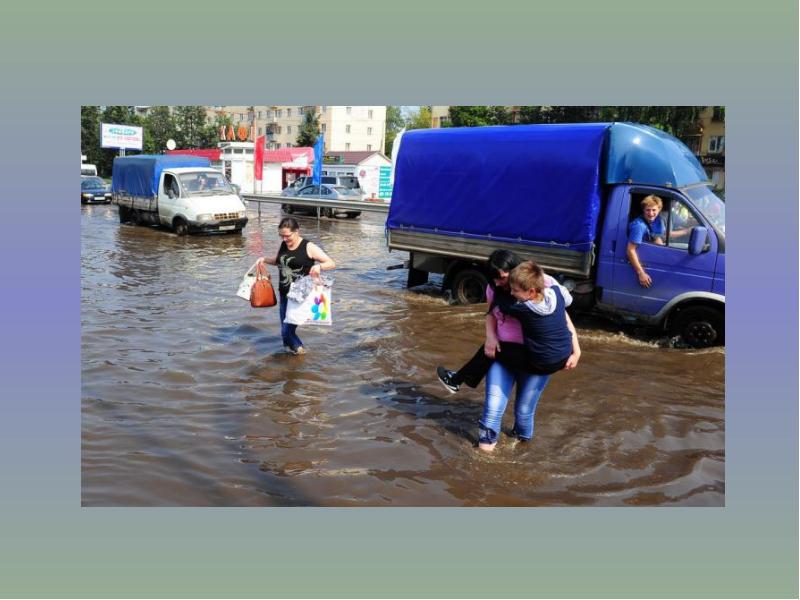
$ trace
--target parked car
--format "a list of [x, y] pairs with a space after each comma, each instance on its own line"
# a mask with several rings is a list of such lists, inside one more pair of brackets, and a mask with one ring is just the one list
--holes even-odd
[[[312, 185], [307, 185], [288, 197], [318, 197], [330, 200], [358, 201], [363, 199], [362, 194], [357, 190], [347, 188], [342, 186], [337, 186], [328, 184], [324, 184], [320, 186]], [[348, 218], [357, 218], [361, 213], [361, 211], [348, 210], [341, 208], [326, 208], [321, 208], [321, 216], [333, 217], [337, 214], [344, 214]], [[291, 204], [282, 204], [282, 210], [288, 214], [301, 213], [316, 215], [316, 207], [295, 205]]]
[[[360, 186], [357, 177], [353, 176], [339, 176], [321, 175], [321, 183], [327, 185], [339, 186], [351, 189], [355, 189], [360, 191]], [[289, 197], [294, 196], [303, 188], [313, 184], [312, 176], [301, 176], [283, 190], [281, 195]]]
[[108, 185], [99, 177], [81, 177], [81, 203], [111, 203], [112, 195]]

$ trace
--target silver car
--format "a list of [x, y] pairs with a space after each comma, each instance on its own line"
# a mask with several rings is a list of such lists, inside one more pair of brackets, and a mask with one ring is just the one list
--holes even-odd
[[[323, 183], [321, 186], [313, 185], [308, 185], [298, 190], [290, 196], [286, 193], [288, 188], [281, 194], [288, 197], [294, 196], [299, 197], [321, 198], [331, 200], [357, 201], [364, 199], [359, 190], [350, 189], [345, 187], [327, 184]], [[344, 214], [348, 218], [357, 218], [361, 213], [361, 211], [348, 210], [341, 208], [326, 208], [321, 209], [320, 215], [324, 216], [331, 217], [337, 214]], [[300, 212], [304, 212], [308, 214], [316, 214], [316, 207], [294, 205], [290, 204], [283, 204], [282, 208], [285, 213], [292, 214]]]

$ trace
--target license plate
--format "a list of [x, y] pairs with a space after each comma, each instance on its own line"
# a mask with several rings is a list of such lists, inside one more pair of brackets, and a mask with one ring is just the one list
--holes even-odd
[[235, 225], [226, 225], [222, 226], [219, 226], [219, 230], [222, 231], [228, 231], [233, 230], [235, 229]]

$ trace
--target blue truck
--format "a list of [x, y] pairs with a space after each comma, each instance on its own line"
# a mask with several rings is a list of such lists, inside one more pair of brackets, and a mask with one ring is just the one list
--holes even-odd
[[142, 155], [114, 158], [112, 173], [112, 201], [118, 205], [120, 222], [141, 225], [161, 225], [171, 228], [179, 237], [191, 233], [240, 233], [247, 223], [246, 208], [239, 196], [227, 181], [221, 171], [211, 168], [208, 158], [186, 155]]
[[[695, 347], [724, 344], [725, 268], [725, 204], [712, 190], [704, 169], [683, 143], [658, 129], [634, 123], [593, 123], [589, 124], [534, 125], [418, 130], [405, 133], [396, 159], [394, 188], [386, 224], [388, 249], [409, 252], [407, 286], [412, 287], [427, 282], [429, 273], [443, 273], [443, 285], [459, 303], [482, 302], [487, 281], [483, 266], [492, 251], [502, 247], [534, 261], [572, 290], [578, 308], [597, 310], [627, 322], [657, 327]], [[638, 258], [653, 281], [649, 288], [642, 287], [627, 254], [629, 222], [641, 214], [641, 200], [652, 193], [664, 201], [660, 216], [666, 232], [662, 244], [643, 243], [638, 246]]]

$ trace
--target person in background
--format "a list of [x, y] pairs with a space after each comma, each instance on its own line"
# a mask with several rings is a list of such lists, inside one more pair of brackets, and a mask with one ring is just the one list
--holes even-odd
[[645, 197], [641, 202], [642, 215], [636, 218], [629, 224], [628, 231], [627, 256], [637, 276], [639, 283], [642, 287], [649, 288], [652, 284], [652, 280], [645, 270], [640, 261], [637, 250], [638, 246], [645, 241], [658, 245], [664, 245], [665, 231], [664, 224], [660, 217], [663, 203], [660, 197], [651, 194]]
[[301, 237], [299, 223], [294, 218], [286, 217], [281, 220], [278, 226], [278, 232], [282, 241], [275, 258], [264, 257], [258, 258], [258, 263], [264, 263], [277, 266], [279, 271], [279, 302], [282, 340], [285, 348], [291, 353], [297, 355], [306, 353], [303, 343], [296, 333], [297, 325], [285, 323], [288, 300], [288, 294], [291, 283], [304, 275], [309, 275], [318, 280], [322, 270], [331, 270], [335, 268], [335, 263], [319, 246]]

